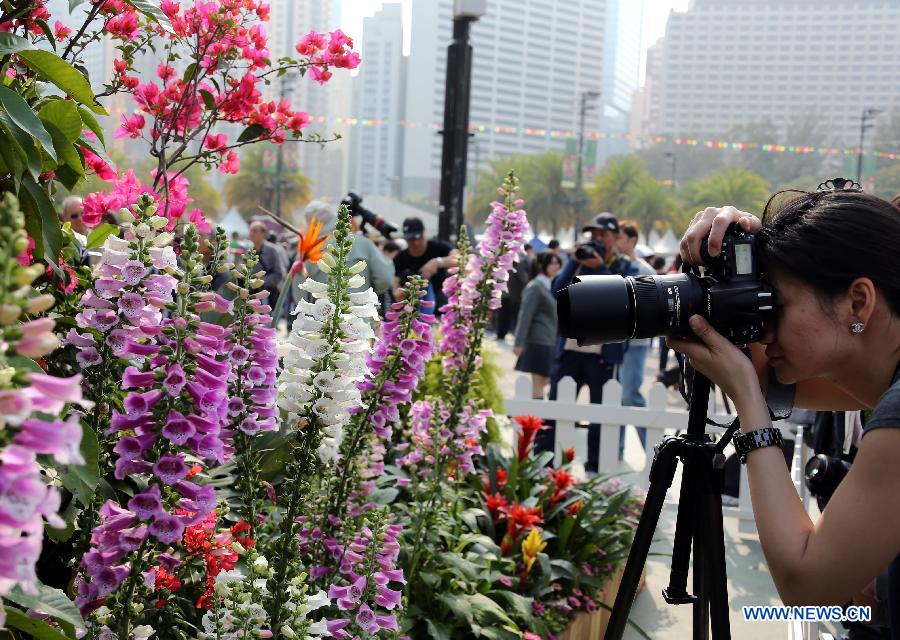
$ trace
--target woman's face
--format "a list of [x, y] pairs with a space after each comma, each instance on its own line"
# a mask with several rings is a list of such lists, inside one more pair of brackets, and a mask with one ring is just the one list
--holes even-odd
[[766, 347], [766, 353], [779, 381], [785, 385], [816, 377], [833, 377], [833, 373], [844, 359], [846, 326], [842, 332], [837, 310], [831, 310], [820, 301], [819, 294], [807, 283], [781, 270], [772, 270], [768, 275], [776, 291], [774, 318], [766, 322], [762, 342]]
[[560, 270], [562, 265], [560, 260], [555, 259], [550, 261], [545, 270], [545, 274], [552, 279]]

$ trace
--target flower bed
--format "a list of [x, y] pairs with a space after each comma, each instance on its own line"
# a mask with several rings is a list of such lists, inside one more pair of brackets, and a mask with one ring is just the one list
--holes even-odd
[[[238, 146], [300, 138], [307, 118], [285, 102], [265, 102], [257, 85], [293, 69], [324, 83], [335, 68], [352, 68], [360, 61], [344, 33], [307, 34], [297, 46], [298, 59], [269, 60], [264, 25], [269, 6], [255, 0], [221, 0], [193, 5], [105, 0], [85, 6], [83, 28], [50, 30], [44, 4], [34, 0], [1, 17], [0, 59], [8, 81], [0, 91], [3, 194], [0, 203], [0, 320], [4, 349], [0, 355], [0, 586], [3, 625], [40, 640], [83, 637], [92, 640], [271, 638], [549, 638], [559, 634], [577, 613], [593, 611], [628, 547], [639, 498], [607, 478], [577, 482], [569, 464], [554, 470], [530, 450], [539, 421], [521, 417], [519, 447], [510, 457], [487, 435], [494, 416], [489, 371], [483, 366], [482, 345], [490, 312], [498, 307], [512, 263], [529, 231], [515, 176], [508, 176], [476, 248], [463, 232], [440, 320], [422, 299], [424, 280], [412, 276], [401, 299], [380, 323], [372, 290], [357, 291], [365, 264], [347, 262], [353, 239], [345, 207], [323, 254], [319, 237], [304, 242], [328, 281], [303, 280], [290, 336], [278, 345], [257, 256], [251, 249], [239, 265], [228, 262], [225, 232], [211, 230], [200, 210], [190, 210], [185, 170], [195, 163], [235, 172]], [[106, 112], [74, 64], [90, 41], [110, 37], [120, 58], [102, 96], [132, 95], [137, 112], [122, 118], [121, 136], [145, 139], [159, 165], [148, 181], [110, 166], [94, 114]], [[94, 230], [84, 239], [59, 222], [50, 198], [58, 187], [73, 188], [90, 172], [111, 182], [109, 190], [87, 197], [84, 219]], [[161, 56], [157, 81], [143, 83], [130, 73], [140, 52], [152, 44]], [[224, 121], [245, 126], [236, 140], [214, 130]], [[226, 298], [210, 288], [214, 278], [227, 280]], [[93, 266], [83, 264], [86, 248], [101, 254]], [[187, 65], [176, 74], [174, 62], [187, 57]]]

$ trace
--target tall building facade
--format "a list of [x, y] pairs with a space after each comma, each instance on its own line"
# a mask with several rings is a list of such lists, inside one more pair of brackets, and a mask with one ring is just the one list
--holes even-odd
[[900, 107], [900, 87], [896, 80], [900, 72], [900, 0], [856, 0], [850, 3], [831, 0], [695, 0], [688, 11], [670, 14], [662, 50], [659, 77], [664, 79], [651, 97], [652, 133], [678, 136], [723, 134], [734, 126], [769, 119], [782, 128], [794, 117], [815, 117], [834, 140], [848, 146], [858, 144], [861, 112], [872, 107], [887, 110]]
[[[469, 144], [469, 167], [484, 166], [487, 161], [504, 155], [563, 150], [567, 139], [577, 137], [580, 96], [584, 91], [601, 92], [601, 97], [587, 114], [586, 129], [593, 131], [612, 127], [623, 133], [628, 132], [631, 95], [638, 83], [642, 0], [489, 0], [486, 15], [472, 26], [473, 66], [471, 92], [470, 122], [475, 134]], [[453, 0], [414, 0], [412, 11], [412, 33], [404, 132], [403, 193], [408, 197], [437, 198], [441, 156], [441, 138], [436, 129], [443, 120], [446, 50], [452, 36]], [[609, 145], [600, 145], [601, 153], [610, 151]]]
[[402, 5], [395, 3], [385, 3], [375, 15], [364, 19], [361, 49], [362, 63], [359, 74], [353, 81], [353, 115], [359, 124], [352, 132], [350, 189], [365, 197], [369, 195], [400, 196], [403, 142], [404, 97], [406, 93], [406, 59], [402, 52], [403, 40]]

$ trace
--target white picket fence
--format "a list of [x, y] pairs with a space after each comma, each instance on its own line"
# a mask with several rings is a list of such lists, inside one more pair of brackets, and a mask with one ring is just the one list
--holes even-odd
[[[620, 472], [621, 468], [618, 459], [620, 424], [647, 428], [646, 460], [642, 471], [623, 479], [646, 489], [649, 485], [649, 474], [654, 448], [668, 434], [674, 434], [675, 430], [686, 431], [688, 424], [688, 411], [684, 409], [673, 409], [667, 406], [668, 392], [659, 382], [651, 387], [645, 408], [625, 406], [621, 404], [621, 384], [615, 380], [608, 381], [604, 387], [602, 404], [579, 403], [576, 397], [576, 386], [572, 378], [565, 378], [558, 384], [558, 400], [552, 401], [531, 399], [532, 387], [530, 377], [523, 375], [516, 378], [513, 397], [505, 399], [506, 413], [511, 416], [531, 415], [556, 422], [556, 463], [560, 462], [563, 450], [574, 446], [579, 459], [586, 460], [585, 441], [586, 428], [576, 432], [576, 423], [593, 423], [601, 425], [599, 468], [601, 474]], [[743, 534], [756, 534], [746, 474], [741, 464], [739, 502], [737, 507], [723, 507], [723, 516], [739, 518], [739, 531]], [[796, 489], [806, 505], [810, 500], [801, 477], [808, 453], [802, 442], [802, 432], [795, 435], [785, 431], [784, 437], [795, 440], [795, 450], [791, 473]], [[711, 393], [709, 417], [721, 424], [730, 423], [735, 416], [716, 413], [715, 398]], [[669, 489], [667, 502], [677, 504], [677, 490]], [[721, 430], [709, 427], [708, 432], [718, 436]], [[734, 452], [730, 444], [725, 453]]]

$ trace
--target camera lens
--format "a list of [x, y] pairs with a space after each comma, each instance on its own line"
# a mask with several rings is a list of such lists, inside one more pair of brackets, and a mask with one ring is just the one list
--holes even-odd
[[670, 274], [672, 275], [631, 277], [613, 276], [582, 276], [574, 283], [560, 292], [557, 303], [560, 332], [564, 337], [577, 339], [581, 344], [598, 344], [618, 342], [634, 338], [687, 335], [691, 333], [687, 322], [691, 315], [702, 312], [704, 292], [698, 278], [691, 274]]

